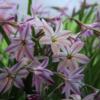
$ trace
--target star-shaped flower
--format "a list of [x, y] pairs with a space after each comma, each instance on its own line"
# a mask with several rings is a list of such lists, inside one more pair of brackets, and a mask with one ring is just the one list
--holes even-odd
[[64, 86], [62, 92], [62, 93], [66, 94], [65, 95], [67, 99], [69, 97], [71, 93], [80, 94], [80, 88], [82, 85], [82, 80], [84, 75], [82, 74], [83, 70], [84, 69], [80, 68], [74, 71], [73, 72], [67, 69], [63, 70], [65, 71], [61, 73], [63, 73], [64, 81], [65, 79], [64, 84]]
[[53, 83], [53, 81], [51, 77], [53, 74], [53, 72], [46, 68], [48, 64], [48, 59], [45, 59], [42, 63], [37, 65], [38, 66], [34, 66], [34, 64], [30, 65], [32, 66], [30, 67], [33, 74], [33, 79], [32, 80], [33, 84], [32, 82], [33, 86], [35, 86], [36, 90], [37, 91], [41, 91], [42, 85], [46, 83]]
[[24, 24], [20, 26], [19, 30], [20, 34], [17, 36], [12, 38], [11, 43], [7, 49], [5, 50], [8, 52], [16, 58], [17, 61], [18, 59], [18, 61], [24, 57], [27, 57], [33, 60], [33, 50], [34, 44], [32, 40], [31, 39], [31, 33], [30, 35], [31, 31], [31, 28], [29, 24]]
[[16, 29], [15, 21], [17, 13], [17, 5], [16, 4], [5, 1], [1, 3], [0, 4], [0, 24], [3, 28], [5, 32], [6, 32], [8, 36], [12, 33], [13, 33], [17, 30]]
[[66, 39], [69, 37], [68, 33], [69, 35], [69, 31], [65, 30], [63, 30], [61, 26], [61, 22], [59, 22], [61, 21], [57, 22], [55, 32], [51, 26], [49, 26], [49, 24], [44, 20], [42, 20], [43, 24], [43, 28], [45, 33], [43, 34], [45, 34], [42, 38], [41, 36], [40, 42], [41, 44], [50, 45], [51, 45], [51, 49], [52, 49], [54, 55], [59, 54], [60, 51], [63, 46], [69, 44], [69, 41]]
[[45, 10], [45, 7], [43, 5], [41, 0], [35, 0], [32, 5], [32, 10], [31, 11], [33, 16], [35, 17], [36, 16], [42, 18], [40, 17], [44, 17], [48, 15], [49, 13], [50, 12], [46, 11], [47, 7]]
[[28, 73], [28, 71], [26, 69], [22, 68], [21, 67], [21, 63], [19, 63], [13, 66], [14, 67], [8, 68], [0, 69], [0, 92], [3, 92], [4, 93], [8, 91], [13, 85], [17, 87], [18, 88], [23, 88], [24, 86], [22, 79], [25, 78], [26, 78], [26, 77]]
[[65, 67], [71, 70], [74, 70], [79, 68], [79, 64], [87, 64], [89, 62], [89, 58], [83, 54], [79, 53], [79, 52], [83, 47], [84, 43], [83, 45], [83, 42], [77, 41], [70, 46], [68, 45], [64, 48], [63, 49], [62, 55], [58, 58], [61, 58], [62, 59], [59, 64], [58, 66], [58, 70], [63, 70], [64, 66]]

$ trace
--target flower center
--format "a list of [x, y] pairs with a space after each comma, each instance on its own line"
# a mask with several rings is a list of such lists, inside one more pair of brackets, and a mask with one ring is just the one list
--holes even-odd
[[22, 40], [21, 43], [23, 46], [26, 45], [26, 41], [24, 40]]
[[10, 79], [15, 78], [16, 75], [14, 74], [8, 74], [7, 78]]
[[51, 38], [53, 43], [57, 42], [57, 40], [56, 36], [52, 36]]
[[70, 54], [68, 54], [67, 57], [67, 59], [72, 59], [72, 55]]

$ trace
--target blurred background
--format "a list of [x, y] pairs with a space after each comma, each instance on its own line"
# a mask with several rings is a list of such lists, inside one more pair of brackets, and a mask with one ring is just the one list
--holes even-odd
[[[54, 6], [58, 6], [63, 7], [61, 6], [68, 7], [69, 8], [68, 12], [71, 13], [72, 9], [75, 8], [76, 8], [77, 11], [80, 7], [80, 5], [83, 0], [41, 0], [41, 2], [45, 5], [43, 6], [49, 7]], [[19, 13], [20, 17], [25, 16], [27, 12], [26, 8], [27, 10], [27, 5], [29, 0], [7, 0], [9, 1], [17, 3], [20, 5], [19, 8]], [[86, 0], [87, 3], [90, 4], [96, 3], [100, 4], [100, 0]], [[38, 0], [33, 0], [33, 2], [37, 1]], [[4, 1], [5, 0], [0, 0], [0, 1]], [[22, 12], [23, 10], [23, 14]]]

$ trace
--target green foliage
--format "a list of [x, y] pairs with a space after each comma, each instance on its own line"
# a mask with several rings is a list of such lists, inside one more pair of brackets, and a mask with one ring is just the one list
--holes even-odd
[[[85, 66], [85, 67], [84, 75], [85, 73], [84, 82], [85, 83], [96, 88], [100, 89], [100, 48], [98, 47], [100, 44], [98, 44], [97, 48], [93, 48], [94, 41], [99, 37], [95, 36], [90, 36], [92, 37], [88, 37], [84, 39], [85, 45], [82, 51], [85, 54], [90, 58], [90, 60], [89, 64]], [[81, 21], [82, 23], [87, 24], [93, 23], [95, 20], [95, 6], [93, 6], [88, 9], [84, 9], [84, 7], [74, 16], [73, 17]], [[68, 29], [72, 31], [73, 33], [76, 32], [76, 33], [80, 31], [81, 30], [79, 26], [72, 20], [68, 20], [68, 18], [64, 23], [65, 29]], [[84, 88], [85, 90], [84, 89], [85, 94], [88, 93], [92, 92], [94, 91], [89, 88], [88, 87]], [[97, 44], [99, 40], [100, 39], [98, 39]]]
[[[91, 59], [89, 64], [87, 65], [86, 65], [84, 73], [85, 75], [84, 81], [85, 83], [90, 85], [96, 88], [99, 88], [100, 90], [100, 48], [93, 48], [93, 44], [96, 38], [96, 36], [91, 36], [93, 37], [89, 37], [84, 39], [85, 45], [83, 50], [81, 51], [85, 54]], [[55, 75], [54, 79], [56, 83], [56, 85], [52, 86], [50, 86], [50, 87], [46, 92], [44, 88], [43, 91], [41, 95], [44, 97], [44, 100], [62, 100], [60, 99], [64, 97], [61, 96], [61, 90], [59, 89], [58, 88], [61, 83], [61, 79], [60, 79], [56, 76]], [[88, 9], [84, 8], [84, 5], [77, 14], [73, 15], [73, 17], [81, 21], [82, 23], [87, 24], [94, 22], [95, 18], [95, 13], [94, 15], [95, 7], [96, 6], [93, 6]], [[8, 61], [9, 63], [9, 56], [5, 51], [5, 49], [10, 42], [8, 37], [7, 39], [7, 37], [5, 33], [4, 35], [5, 39], [3, 39], [0, 43], [0, 55], [2, 58], [2, 62], [0, 59], [0, 64], [1, 68], [3, 66], [9, 66]], [[69, 20], [67, 17], [64, 22], [64, 28], [70, 30], [74, 33], [76, 33], [80, 31], [80, 27], [72, 20]], [[13, 98], [15, 99], [13, 100], [25, 100], [25, 94], [22, 93], [22, 91], [18, 91], [14, 90], [14, 93], [10, 93], [13, 95], [18, 99]], [[28, 13], [29, 14], [31, 14], [30, 10], [32, 2], [32, 0], [29, 0]], [[58, 65], [54, 65], [50, 64], [52, 65], [52, 69], [50, 70], [56, 70], [56, 68], [57, 67], [54, 67]], [[86, 88], [87, 93], [91, 92], [89, 88]], [[0, 28], [0, 32], [3, 33], [4, 33], [2, 29], [3, 28]], [[9, 96], [9, 94], [4, 95], [7, 96]], [[16, 92], [16, 97], [15, 95]], [[20, 94], [20, 98], [19, 96]]]

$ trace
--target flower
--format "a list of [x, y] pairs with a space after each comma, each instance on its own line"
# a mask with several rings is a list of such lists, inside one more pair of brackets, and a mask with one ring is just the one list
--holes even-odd
[[80, 87], [82, 86], [82, 82], [81, 82], [83, 78], [84, 75], [82, 74], [83, 70], [83, 68], [79, 68], [79, 69], [73, 71], [73, 72], [67, 69], [63, 70], [65, 71], [61, 73], [63, 73], [64, 81], [65, 79], [64, 84], [64, 86], [62, 92], [62, 93], [66, 94], [65, 95], [67, 99], [69, 97], [71, 93], [80, 94]]
[[35, 0], [35, 3], [34, 1], [32, 7], [31, 12], [34, 17], [37, 16], [38, 17], [42, 17], [49, 14], [49, 12], [45, 10], [45, 8], [42, 3], [41, 0]]
[[65, 67], [71, 70], [74, 70], [79, 68], [79, 62], [81, 64], [85, 64], [89, 62], [89, 58], [83, 54], [79, 53], [79, 52], [83, 47], [84, 43], [83, 45], [83, 42], [79, 41], [77, 41], [70, 46], [68, 44], [64, 49], [63, 47], [63, 51], [61, 57], [58, 57], [62, 59], [59, 64], [58, 66], [58, 70], [63, 70], [64, 67], [65, 69]]
[[50, 45], [51, 45], [51, 49], [52, 49], [54, 55], [59, 54], [60, 51], [63, 46], [69, 44], [68, 40], [67, 39], [69, 35], [68, 36], [69, 31], [63, 30], [62, 30], [61, 26], [61, 22], [59, 22], [61, 21], [57, 22], [56, 26], [56, 30], [54, 31], [52, 27], [51, 28], [45, 20], [42, 20], [43, 24], [43, 27], [45, 34], [42, 38], [41, 36], [40, 42], [41, 44]]
[[53, 72], [47, 69], [46, 68], [48, 64], [48, 59], [46, 59], [40, 64], [37, 65], [39, 66], [34, 66], [34, 64], [30, 65], [32, 66], [30, 67], [33, 74], [33, 78], [32, 81], [34, 83], [32, 83], [34, 87], [35, 85], [36, 91], [40, 91], [43, 84], [47, 83], [45, 82], [49, 83], [53, 83], [53, 81], [51, 77], [53, 74]]
[[[80, 95], [76, 94], [71, 95], [70, 98], [72, 99], [67, 98], [69, 99], [62, 99], [65, 100], [94, 100], [94, 98], [96, 94], [97, 93], [92, 93], [88, 95], [82, 99]], [[97, 100], [96, 98], [95, 100]], [[98, 98], [98, 100], [99, 100], [99, 99]]]
[[26, 78], [26, 77], [28, 73], [29, 72], [25, 69], [21, 67], [21, 63], [19, 63], [10, 68], [0, 69], [0, 73], [1, 71], [0, 76], [0, 92], [3, 92], [4, 93], [8, 91], [13, 85], [17, 87], [18, 88], [23, 88], [24, 86], [22, 79], [25, 78]]
[[96, 94], [98, 93], [92, 93], [83, 98], [83, 100], [100, 100], [98, 99], [94, 99]]
[[33, 60], [33, 50], [34, 44], [30, 37], [31, 37], [31, 33], [30, 35], [31, 31], [31, 28], [29, 24], [23, 24], [25, 25], [21, 25], [19, 29], [20, 34], [18, 35], [20, 36], [14, 37], [12, 38], [11, 43], [7, 49], [5, 50], [15, 57], [17, 61], [18, 61], [24, 57], [27, 57]]
[[10, 34], [15, 32], [16, 31], [15, 18], [16, 20], [17, 10], [17, 5], [16, 4], [5, 1], [1, 3], [0, 4], [0, 23], [2, 26], [4, 30], [7, 34], [9, 37]]
[[[89, 29], [88, 29], [83, 26], [82, 28], [83, 30], [81, 33], [82, 36], [86, 37], [90, 36], [94, 34], [93, 30]], [[89, 27], [95, 29], [99, 31], [100, 26], [100, 22], [97, 22], [90, 24], [84, 26]]]
[[42, 100], [42, 99], [39, 93], [35, 93], [27, 96], [28, 100]]

